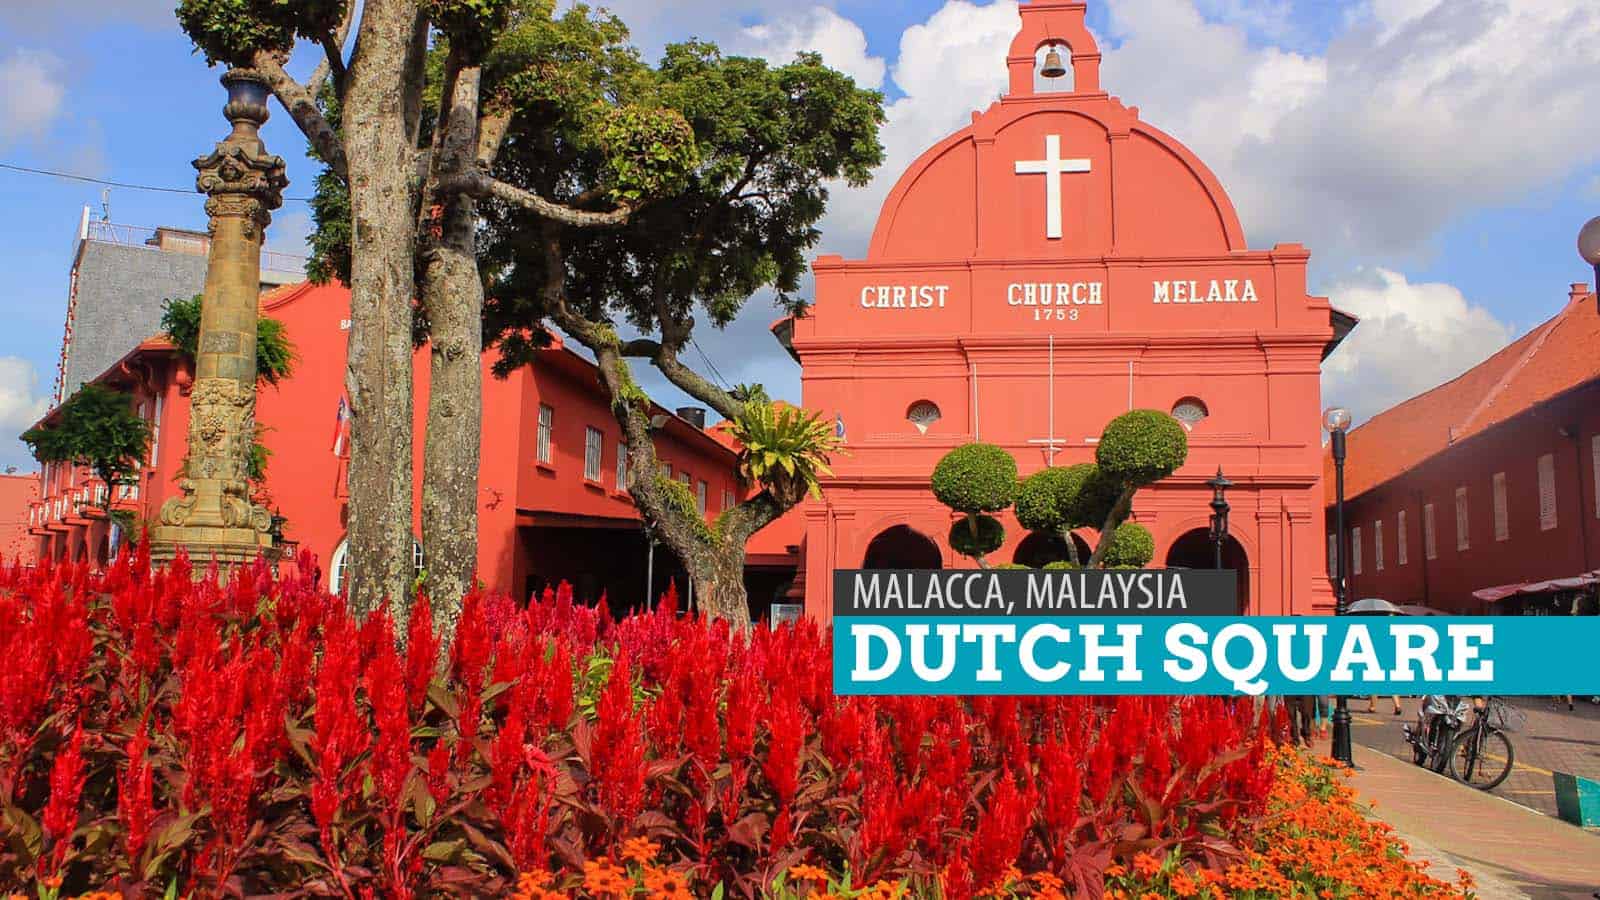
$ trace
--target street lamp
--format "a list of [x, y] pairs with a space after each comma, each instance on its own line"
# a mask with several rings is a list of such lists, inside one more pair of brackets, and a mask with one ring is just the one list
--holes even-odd
[[1588, 263], [1595, 268], [1595, 288], [1597, 307], [1597, 312], [1600, 312], [1600, 217], [1595, 217], [1587, 222], [1580, 230], [1577, 243], [1579, 254]]
[[[1344, 464], [1346, 456], [1346, 433], [1351, 421], [1351, 414], [1342, 407], [1331, 407], [1323, 413], [1323, 425], [1330, 435], [1331, 451], [1335, 466], [1335, 579], [1336, 615], [1343, 616], [1347, 611], [1347, 594], [1345, 582], [1344, 475]], [[1332, 719], [1332, 755], [1335, 760], [1347, 766], [1353, 765], [1351, 746], [1351, 720], [1346, 696], [1340, 694], [1336, 699], [1335, 710]]]
[[1221, 466], [1219, 466], [1216, 476], [1206, 483], [1215, 491], [1210, 505], [1213, 512], [1210, 521], [1210, 539], [1214, 546], [1214, 568], [1219, 570], [1223, 568], [1223, 548], [1228, 535], [1228, 518], [1230, 507], [1225, 498], [1226, 490], [1234, 484], [1224, 476]]

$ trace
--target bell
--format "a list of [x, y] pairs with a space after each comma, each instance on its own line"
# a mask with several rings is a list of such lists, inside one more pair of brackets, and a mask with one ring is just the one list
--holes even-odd
[[1059, 78], [1067, 73], [1060, 53], [1054, 46], [1047, 53], [1040, 74], [1046, 78]]

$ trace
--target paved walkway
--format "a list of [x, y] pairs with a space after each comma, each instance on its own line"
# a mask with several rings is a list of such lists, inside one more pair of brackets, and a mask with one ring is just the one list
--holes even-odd
[[1600, 836], [1490, 794], [1484, 793], [1359, 744], [1353, 749], [1356, 770], [1351, 783], [1376, 816], [1393, 825], [1418, 858], [1431, 862], [1430, 870], [1437, 877], [1453, 880], [1456, 867], [1470, 870], [1480, 883], [1476, 891], [1482, 900], [1512, 900], [1525, 897], [1537, 900], [1590, 900], [1600, 888]]
[[[1562, 771], [1600, 781], [1600, 707], [1579, 697], [1572, 712], [1541, 698], [1516, 698], [1511, 702], [1527, 716], [1525, 725], [1509, 735], [1515, 751], [1515, 764], [1512, 775], [1492, 793], [1554, 817], [1557, 811], [1551, 772]], [[1352, 702], [1353, 741], [1402, 759], [1410, 759], [1410, 748], [1402, 738], [1402, 725], [1415, 720], [1418, 700], [1402, 697], [1404, 716], [1392, 716], [1392, 699], [1379, 697], [1376, 713], [1366, 713], [1366, 699], [1358, 698]]]

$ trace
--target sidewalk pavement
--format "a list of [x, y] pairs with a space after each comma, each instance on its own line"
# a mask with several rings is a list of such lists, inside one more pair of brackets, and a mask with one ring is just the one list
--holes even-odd
[[[1508, 698], [1526, 717], [1525, 724], [1509, 735], [1514, 747], [1515, 768], [1507, 781], [1492, 793], [1554, 817], [1557, 812], [1552, 773], [1562, 771], [1600, 781], [1600, 707], [1580, 697], [1573, 712], [1547, 698]], [[1403, 716], [1391, 716], [1392, 702], [1388, 697], [1379, 697], [1377, 714], [1365, 712], [1365, 702], [1359, 698], [1353, 699], [1353, 741], [1402, 759], [1409, 759], [1410, 748], [1404, 739], [1402, 727], [1415, 719], [1418, 700], [1406, 697]]]
[[1600, 836], [1491, 794], [1487, 794], [1378, 751], [1359, 745], [1354, 747], [1355, 772], [1350, 782], [1375, 816], [1393, 826], [1400, 837], [1412, 845], [1415, 857], [1431, 862], [1430, 871], [1437, 877], [1453, 881], [1456, 867], [1471, 871], [1478, 881], [1477, 894], [1483, 900], [1508, 900], [1525, 897], [1537, 900], [1590, 900], [1600, 888]]

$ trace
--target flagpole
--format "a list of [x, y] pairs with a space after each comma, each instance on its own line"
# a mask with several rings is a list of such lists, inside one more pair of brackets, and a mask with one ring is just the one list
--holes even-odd
[[1054, 357], [1054, 334], [1050, 333], [1048, 344], [1048, 359], [1047, 370], [1049, 411], [1048, 416], [1048, 436], [1050, 443], [1047, 455], [1047, 467], [1053, 467], [1053, 461], [1055, 453], [1054, 428], [1054, 371], [1053, 367]]

